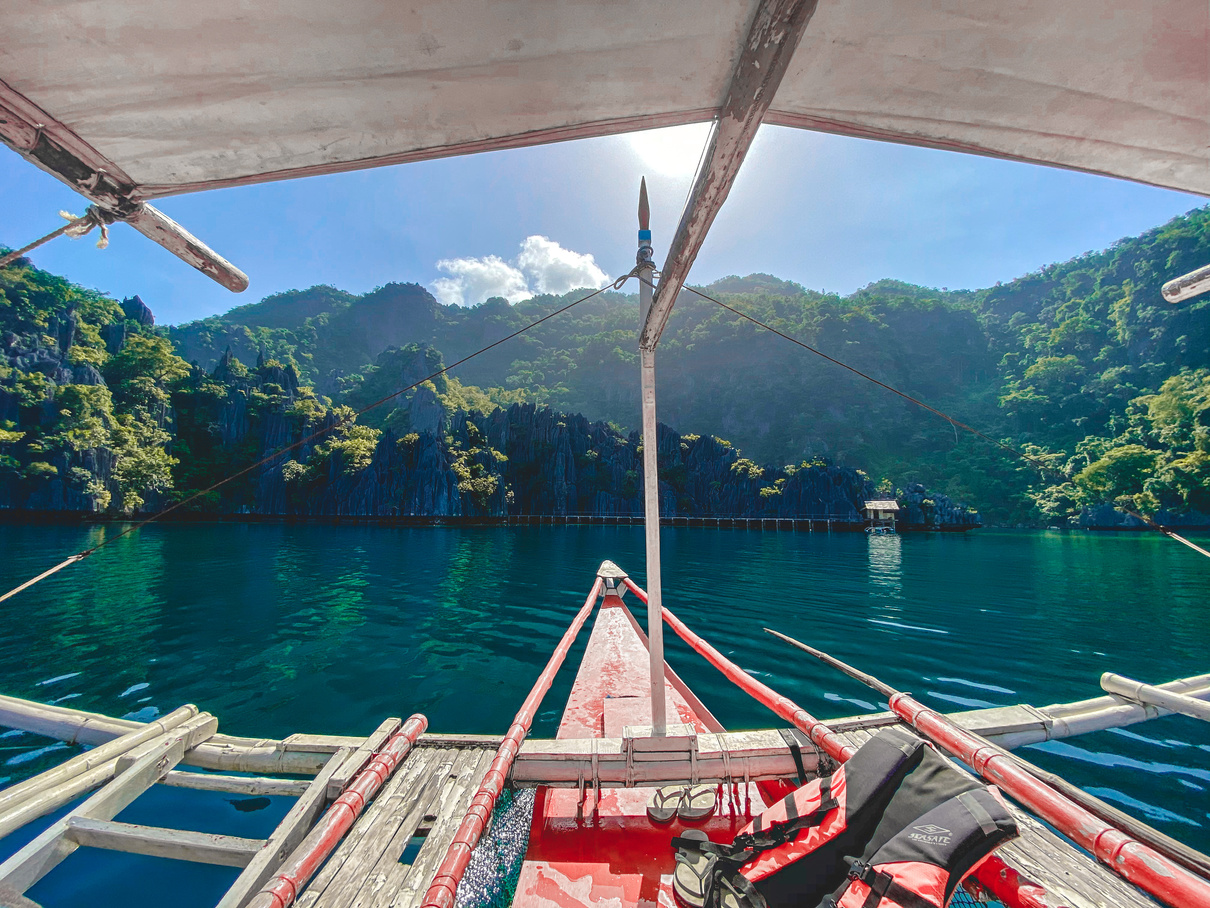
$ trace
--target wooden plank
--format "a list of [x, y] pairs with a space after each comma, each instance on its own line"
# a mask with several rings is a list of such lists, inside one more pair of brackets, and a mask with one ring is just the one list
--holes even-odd
[[[183, 747], [183, 754], [214, 735], [219, 720], [213, 715], [203, 712], [187, 722], [167, 732], [166, 737], [171, 740], [180, 742]], [[158, 749], [160, 745], [157, 740], [139, 746], [117, 757], [117, 770], [119, 774], [139, 761], [143, 756]]]
[[334, 800], [360, 770], [368, 763], [371, 758], [402, 725], [402, 719], [393, 717], [385, 720], [379, 726], [345, 761], [331, 776], [327, 793], [329, 799]]
[[425, 733], [418, 740], [416, 746], [489, 748], [497, 749], [503, 741], [503, 736], [495, 735], [460, 734], [440, 733], [436, 734]]
[[364, 838], [326, 892], [320, 906], [348, 908], [377, 903], [390, 896], [385, 887], [406, 846], [426, 817], [436, 810], [435, 804], [440, 794], [454, 777], [452, 768], [465, 757], [459, 751], [447, 750], [434, 757], [424, 774], [416, 777], [389, 802], [373, 827], [372, 834]]
[[0, 886], [19, 894], [23, 893], [77, 848], [77, 844], [66, 837], [70, 819], [76, 817], [109, 820], [118, 814], [181, 760], [185, 751], [185, 739], [179, 735], [165, 735], [156, 745], [94, 795], [65, 817], [57, 821], [0, 866]]
[[259, 796], [299, 796], [308, 790], [311, 783], [303, 780], [258, 777], [236, 776], [213, 773], [203, 773], [175, 770], [170, 772], [161, 780], [161, 784], [189, 789]]
[[640, 350], [654, 350], [695, 259], [718, 212], [725, 201], [815, 8], [818, 0], [761, 0], [747, 35], [699, 171], [664, 264], [655, 297], [640, 335]]
[[357, 748], [366, 741], [364, 737], [354, 737], [308, 734], [299, 733], [288, 736], [280, 742], [282, 749], [288, 751], [305, 751], [319, 753], [333, 753], [343, 747]]
[[1093, 859], [1057, 835], [1013, 804], [1008, 805], [1022, 835], [998, 851], [997, 856], [1025, 879], [1042, 885], [1046, 890], [1046, 903], [1051, 905], [1086, 906], [1098, 908], [1153, 908], [1157, 903]]
[[[527, 740], [522, 745], [510, 777], [513, 784], [524, 786], [543, 784], [558, 787], [578, 786], [581, 779], [592, 780], [595, 753], [596, 778], [603, 786], [668, 784], [696, 779], [703, 783], [729, 781], [726, 771], [741, 772], [740, 766], [746, 764], [748, 779], [755, 781], [779, 779], [795, 775], [797, 771], [793, 756], [778, 732], [772, 730], [715, 734], [703, 733], [696, 736], [696, 760], [691, 756], [686, 739], [673, 739], [674, 744], [662, 745], [645, 738], [641, 744], [650, 747], [674, 747], [678, 750], [625, 750], [630, 745], [622, 739], [579, 739]], [[817, 756], [808, 745], [802, 753], [805, 768], [812, 772], [817, 766]]]
[[376, 903], [375, 907], [389, 905], [393, 908], [417, 908], [440, 864], [444, 858], [474, 794], [495, 757], [495, 751], [485, 751], [473, 765], [442, 791], [437, 807], [433, 812], [437, 818], [411, 866], [399, 864], [390, 869], [386, 883], [380, 891], [384, 894], [384, 900]]
[[264, 844], [264, 840], [139, 825], [76, 816], [68, 819], [66, 837], [78, 845], [187, 861], [244, 868]]
[[285, 859], [300, 843], [323, 811], [327, 802], [326, 796], [329, 781], [352, 751], [343, 747], [331, 757], [327, 766], [315, 778], [244, 870], [218, 903], [217, 908], [239, 908], [260, 890]]
[[397, 875], [399, 868], [406, 866], [400, 863], [402, 855], [422, 826], [436, 821], [438, 809], [437, 804], [442, 793], [448, 785], [455, 782], [459, 774], [472, 770], [477, 760], [474, 754], [467, 754], [460, 768], [453, 763], [443, 762], [436, 768], [417, 795], [416, 799], [407, 813], [402, 819], [378, 861], [367, 876], [366, 883], [361, 887], [349, 908], [364, 908], [382, 904], [390, 898], [391, 893], [383, 888], [375, 888], [371, 881], [386, 881]]
[[308, 908], [325, 899], [331, 886], [344, 884], [337, 879], [347, 874], [355, 874], [352, 863], [363, 848], [374, 849], [374, 843], [382, 840], [380, 833], [384, 825], [389, 825], [391, 817], [406, 807], [413, 797], [413, 790], [424, 781], [447, 752], [433, 749], [412, 752], [401, 769], [386, 783], [378, 796], [362, 815], [336, 851], [308, 884], [298, 898], [298, 908]]

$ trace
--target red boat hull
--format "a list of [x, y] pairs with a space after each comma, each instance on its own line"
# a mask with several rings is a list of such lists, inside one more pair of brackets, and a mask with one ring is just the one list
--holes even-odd
[[[604, 789], [598, 803], [590, 784], [582, 797], [578, 789], [542, 788], [538, 790], [529, 845], [513, 904], [519, 908], [570, 908], [603, 905], [619, 908], [660, 904], [672, 908], [674, 904], [670, 883], [674, 862], [670, 840], [687, 828], [677, 820], [665, 826], [652, 823], [645, 811], [656, 789], [643, 787]], [[649, 659], [646, 636], [619, 597], [609, 595], [602, 604], [556, 736], [561, 739], [622, 738], [626, 726], [651, 725]], [[756, 786], [750, 785], [747, 792], [719, 792], [719, 808], [710, 819], [693, 825], [717, 841], [730, 841], [764, 805]], [[692, 726], [699, 732], [723, 731], [722, 727], [672, 670], [665, 666], [668, 721]]]

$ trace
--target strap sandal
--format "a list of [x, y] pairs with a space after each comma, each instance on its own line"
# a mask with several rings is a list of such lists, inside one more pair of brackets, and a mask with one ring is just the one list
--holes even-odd
[[675, 865], [673, 877], [673, 891], [679, 901], [689, 908], [701, 908], [705, 905], [713, 872], [714, 858], [706, 853], [691, 846], [693, 841], [708, 842], [706, 834], [699, 830], [691, 829], [684, 831], [679, 840], [685, 843], [685, 847], [678, 848], [675, 854]]
[[699, 785], [686, 789], [676, 812], [679, 819], [686, 823], [703, 821], [715, 813], [718, 803], [716, 790], [714, 786]]
[[679, 806], [688, 789], [683, 786], [671, 786], [656, 790], [647, 806], [646, 811], [649, 818], [653, 823], [664, 825], [670, 823], [677, 815]]

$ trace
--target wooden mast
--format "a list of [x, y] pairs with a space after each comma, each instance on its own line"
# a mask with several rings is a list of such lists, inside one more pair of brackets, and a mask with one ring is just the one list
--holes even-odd
[[[660, 528], [655, 381], [655, 345], [640, 347], [644, 493], [644, 514], [648, 608], [647, 630], [649, 642], [652, 726], [654, 735], [665, 735], [667, 722], [665, 708], [662, 604], [660, 562]], [[640, 184], [638, 246], [636, 266], [640, 284], [640, 332], [647, 323], [652, 304], [655, 271], [650, 226], [650, 210], [644, 177]]]

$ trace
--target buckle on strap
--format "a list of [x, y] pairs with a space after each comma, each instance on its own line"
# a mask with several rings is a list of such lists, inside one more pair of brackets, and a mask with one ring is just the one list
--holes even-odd
[[848, 879], [865, 883], [869, 883], [867, 878], [875, 873], [872, 864], [859, 858], [845, 855], [844, 860], [849, 864]]

